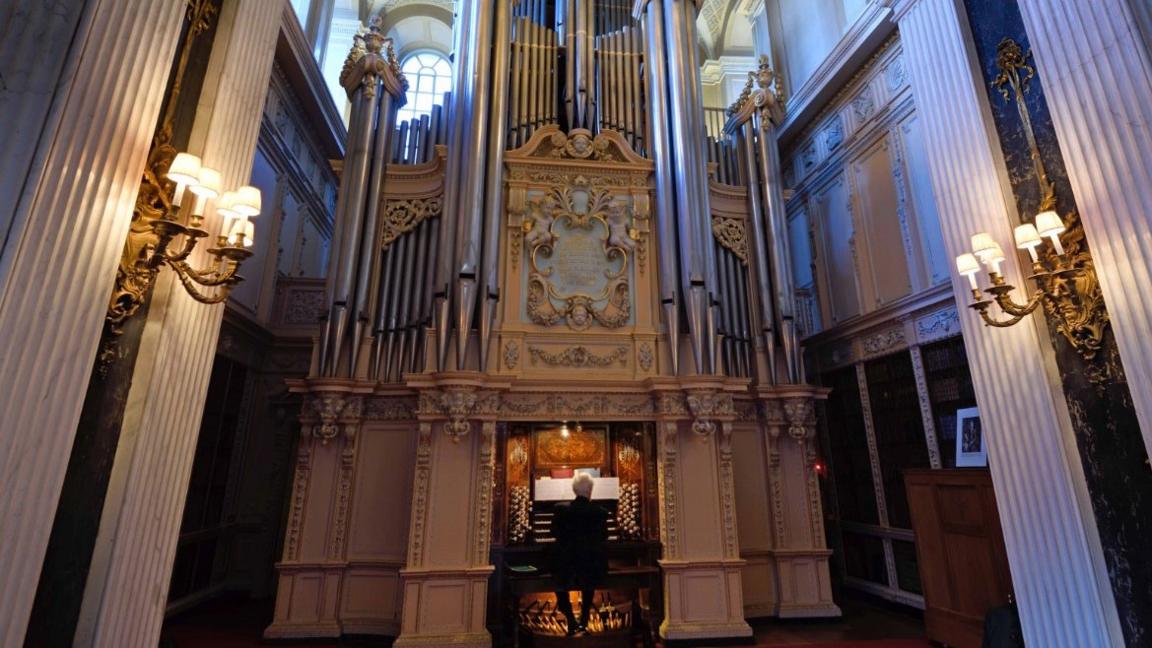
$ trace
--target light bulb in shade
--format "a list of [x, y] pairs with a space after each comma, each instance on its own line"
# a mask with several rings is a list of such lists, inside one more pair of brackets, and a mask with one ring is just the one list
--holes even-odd
[[236, 192], [229, 192], [222, 194], [216, 202], [216, 213], [222, 217], [221, 234], [226, 240], [230, 235], [233, 224], [239, 219], [243, 217], [235, 208], [237, 197]]
[[243, 242], [244, 247], [249, 248], [253, 246], [254, 242], [254, 223], [246, 220], [245, 223]]
[[979, 290], [976, 276], [980, 269], [980, 264], [974, 254], [966, 253], [956, 257], [956, 265], [958, 273], [967, 277], [969, 281], [971, 288], [975, 291]]
[[180, 207], [186, 188], [198, 182], [201, 166], [201, 161], [199, 157], [186, 153], [180, 153], [175, 156], [167, 172], [167, 178], [177, 184], [176, 190], [173, 197], [173, 206]]
[[1006, 258], [1002, 249], [997, 243], [993, 242], [994, 247], [985, 250], [981, 258], [984, 264], [988, 266], [990, 273], [1000, 274], [1000, 265]]
[[971, 244], [973, 252], [981, 261], [987, 262], [986, 257], [991, 253], [1000, 249], [999, 245], [991, 235], [985, 232], [979, 232], [971, 237]]
[[233, 223], [228, 235], [227, 240], [228, 244], [235, 247], [251, 247], [253, 242], [254, 230], [251, 223], [245, 217], [241, 217]]
[[1015, 244], [1018, 249], [1027, 249], [1033, 263], [1038, 262], [1038, 256], [1035, 248], [1042, 243], [1041, 237], [1035, 226], [1031, 224], [1025, 224], [1016, 227], [1014, 231]]
[[190, 190], [198, 196], [205, 199], [213, 199], [220, 195], [222, 188], [222, 181], [221, 174], [216, 170], [206, 167], [201, 167], [197, 181], [190, 186]]
[[1061, 218], [1055, 211], [1049, 210], [1038, 214], [1035, 220], [1035, 226], [1040, 236], [1048, 237], [1051, 241], [1058, 254], [1063, 255], [1064, 250], [1058, 235], [1065, 231], [1065, 225]]
[[235, 191], [236, 197], [235, 210], [243, 216], [252, 217], [259, 215], [262, 209], [262, 199], [260, 190], [252, 186], [242, 186]]

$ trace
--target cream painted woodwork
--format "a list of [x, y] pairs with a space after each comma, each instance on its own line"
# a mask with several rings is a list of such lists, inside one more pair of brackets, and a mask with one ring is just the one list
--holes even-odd
[[[153, 293], [95, 549], [74, 644], [78, 646], [154, 645], [158, 640], [187, 485], [223, 308], [197, 303], [180, 287], [171, 273], [162, 273]], [[249, 179], [280, 21], [268, 19], [266, 8], [254, 3], [226, 3], [222, 11], [189, 146], [209, 166], [220, 169], [225, 186], [245, 185]], [[206, 217], [206, 230], [215, 231], [221, 226], [214, 213]], [[208, 255], [200, 250], [192, 265], [205, 265]]]
[[[793, 269], [797, 287], [814, 284], [807, 279], [814, 269], [816, 298], [804, 293], [796, 298], [819, 303], [821, 312], [810, 319], [825, 326], [806, 330], [808, 335], [840, 326], [867, 314], [878, 314], [937, 287], [948, 277], [935, 200], [926, 174], [917, 164], [924, 159], [918, 119], [909, 88], [903, 50], [895, 39], [874, 55], [839, 96], [798, 132], [785, 154], [785, 182], [793, 192], [788, 208], [793, 231]], [[810, 243], [796, 243], [805, 224], [811, 230]]]
[[[283, 554], [277, 565], [279, 578], [273, 623], [264, 632], [266, 638], [338, 637], [342, 634], [398, 634], [402, 596], [400, 571], [408, 552], [407, 514], [411, 500], [416, 442], [415, 403], [409, 400], [394, 401], [385, 407], [375, 405], [354, 389], [318, 398], [316, 410], [306, 410], [302, 418], [302, 435], [297, 450]], [[330, 436], [323, 426], [329, 425], [326, 412], [336, 411], [340, 428]], [[293, 390], [312, 389], [300, 381], [293, 381]]]
[[[1018, 326], [995, 331], [986, 331], [973, 311], [964, 308], [960, 316], [972, 376], [987, 435], [990, 463], [1026, 643], [1049, 648], [1123, 645], [1115, 609], [1073, 441], [1065, 402], [1054, 390], [1045, 355], [1052, 353], [1033, 326]], [[948, 258], [967, 250], [971, 232], [989, 231], [1010, 249], [1011, 224], [1017, 220], [1005, 207], [1011, 203], [985, 89], [971, 46], [971, 38], [960, 0], [899, 0], [893, 7], [923, 129], [923, 137]], [[1011, 257], [1005, 270], [1007, 282], [1022, 286], [1023, 273], [1018, 258]], [[958, 302], [966, 301], [968, 290], [965, 280], [953, 277], [953, 291]]]
[[1152, 212], [1152, 120], [1148, 108], [1152, 101], [1152, 53], [1139, 30], [1152, 30], [1152, 5], [1145, 1], [1101, 0], [1093, 3], [1020, 1], [1020, 6], [1049, 105], [1087, 237], [1091, 243], [1096, 267], [1147, 450], [1152, 456], [1152, 351], [1147, 324], [1152, 318], [1152, 239], [1148, 231]]
[[6, 115], [0, 158], [0, 192], [6, 197], [0, 216], [0, 322], [4, 342], [0, 357], [0, 515], [4, 528], [0, 560], [0, 645], [21, 646], [95, 354], [111, 288], [167, 82], [168, 65], [156, 65], [156, 52], [174, 51], [186, 3], [182, 0], [159, 0], [142, 5], [134, 0], [108, 0], [104, 2], [20, 3], [26, 11], [10, 12], [0, 52], [5, 89], [0, 94], [0, 112]]

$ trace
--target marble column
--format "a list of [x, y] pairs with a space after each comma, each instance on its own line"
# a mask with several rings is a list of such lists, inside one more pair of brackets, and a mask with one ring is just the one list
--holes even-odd
[[[1026, 643], [1049, 648], [1123, 645], [1117, 615], [1063, 397], [1049, 370], [1050, 352], [1034, 325], [1022, 325], [994, 331], [986, 330], [973, 310], [962, 309], [961, 319], [971, 372], [988, 442], [990, 464]], [[899, 26], [917, 104], [925, 126], [925, 144], [946, 247], [952, 256], [968, 250], [970, 233], [991, 231], [1005, 249], [1011, 249], [1012, 222], [1004, 165], [960, 0], [897, 0], [891, 4]], [[1005, 270], [1009, 282], [1017, 286], [1025, 284], [1018, 256], [1010, 257]], [[952, 277], [957, 303], [967, 303], [970, 294], [964, 280]]]
[[660, 560], [664, 581], [664, 620], [659, 632], [668, 642], [750, 638], [753, 632], [744, 619], [742, 571], [746, 563], [739, 554], [732, 452], [732, 424], [735, 414], [732, 397], [721, 378], [685, 379], [675, 390], [657, 395], [658, 485], [661, 505], [660, 532], [664, 558]]
[[[1070, 0], [1019, 0], [1019, 5], [1027, 28], [1057, 134], [1093, 257], [1139, 420], [1146, 448], [1152, 453], [1152, 343], [1147, 334], [1152, 315], [1152, 237], [1148, 225], [1152, 210], [1152, 156], [1152, 58], [1141, 39], [1140, 12], [1124, 0], [1097, 0], [1087, 3]], [[1144, 19], [1152, 15], [1152, 8], [1144, 2]]]
[[407, 564], [401, 572], [403, 599], [400, 634], [394, 646], [447, 646], [486, 648], [492, 644], [486, 625], [488, 582], [493, 570], [490, 554], [496, 423], [500, 391], [508, 385], [496, 385], [473, 373], [422, 374], [410, 384], [419, 390], [419, 424]]
[[[193, 300], [169, 271], [160, 273], [149, 309], [85, 593], [74, 646], [155, 646], [163, 618], [185, 496], [224, 305], [207, 306]], [[225, 188], [248, 184], [268, 86], [281, 13], [270, 19], [265, 7], [257, 3], [224, 3], [188, 148], [202, 157], [206, 165], [220, 170]], [[190, 259], [194, 267], [205, 267], [209, 256], [201, 249]], [[208, 214], [206, 229], [216, 232], [221, 225], [215, 214]], [[135, 2], [129, 14], [139, 10]]]
[[157, 53], [174, 51], [186, 3], [182, 0], [84, 2], [72, 0], [49, 4], [19, 0], [7, 13], [6, 36], [0, 40], [1, 112], [6, 118], [0, 137], [0, 194], [7, 197], [0, 209], [0, 331], [4, 331], [0, 359], [0, 508], [4, 539], [0, 548], [0, 646], [21, 646], [100, 334], [110, 292], [165, 89], [169, 66], [157, 64]]

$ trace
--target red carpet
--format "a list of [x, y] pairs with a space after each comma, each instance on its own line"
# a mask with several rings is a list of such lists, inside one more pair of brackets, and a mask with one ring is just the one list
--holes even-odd
[[917, 639], [882, 639], [871, 641], [834, 641], [830, 643], [796, 643], [790, 646], [782, 646], [778, 648], [932, 648], [931, 643]]

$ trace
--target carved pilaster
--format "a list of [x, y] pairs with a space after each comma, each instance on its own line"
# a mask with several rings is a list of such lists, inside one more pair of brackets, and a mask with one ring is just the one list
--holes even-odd
[[341, 417], [343, 436], [343, 445], [341, 449], [336, 504], [333, 518], [332, 541], [330, 557], [336, 561], [344, 558], [348, 519], [348, 515], [351, 504], [355, 464], [363, 403], [360, 397], [346, 398]]
[[481, 437], [479, 441], [478, 466], [476, 484], [476, 504], [475, 509], [477, 518], [475, 528], [473, 561], [474, 565], [488, 564], [491, 533], [493, 493], [495, 464], [496, 421], [486, 420], [481, 423]]
[[721, 495], [721, 505], [723, 525], [724, 553], [725, 558], [732, 559], [739, 559], [739, 551], [737, 523], [735, 508], [735, 498], [734, 475], [732, 452], [732, 443], [733, 423], [729, 421], [720, 421], [720, 433], [717, 438], [719, 455], [719, 471]]
[[407, 564], [410, 569], [423, 567], [423, 544], [427, 519], [427, 512], [429, 493], [429, 485], [432, 466], [432, 422], [422, 420], [419, 424], [414, 479], [410, 538]]
[[815, 468], [816, 403], [826, 397], [827, 390], [801, 385], [776, 387], [760, 391], [767, 437], [768, 475], [773, 522], [773, 556], [776, 566], [778, 600], [776, 612], [781, 617], [839, 616], [841, 612], [832, 600], [828, 559], [831, 552], [826, 548], [819, 480]]
[[289, 562], [297, 560], [299, 553], [299, 540], [310, 476], [312, 452], [312, 441], [305, 437], [300, 440], [298, 447], [295, 466], [291, 499], [291, 507], [286, 532], [285, 547], [282, 560]]
[[774, 545], [778, 547], [786, 546], [784, 510], [784, 499], [780, 466], [780, 457], [779, 438], [787, 422], [781, 402], [776, 400], [766, 400], [763, 405], [763, 411], [767, 430], [768, 476], [773, 523]]
[[659, 500], [663, 505], [660, 521], [661, 540], [666, 559], [673, 560], [679, 557], [679, 549], [677, 523], [676, 485], [678, 470], [678, 422], [673, 420], [660, 422], [657, 427], [658, 435], [657, 445], [660, 462], [658, 473]]
[[913, 370], [921, 412], [922, 419], [931, 468], [940, 469], [942, 465], [936, 428], [929, 394], [921, 349], [919, 345], [914, 345], [910, 347]]

